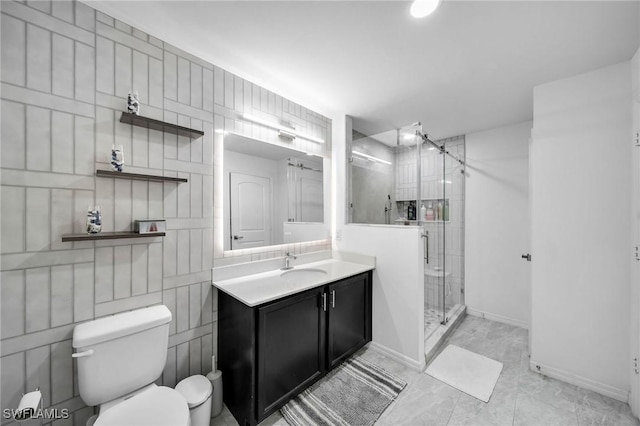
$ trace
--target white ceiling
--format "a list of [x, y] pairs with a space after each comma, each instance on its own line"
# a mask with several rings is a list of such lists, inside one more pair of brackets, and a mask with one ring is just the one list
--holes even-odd
[[636, 1], [447, 1], [431, 16], [417, 21], [409, 15], [409, 1], [87, 1], [92, 6], [219, 66], [328, 116], [345, 113], [354, 117], [354, 128], [366, 133], [379, 132], [421, 120], [426, 132], [437, 139], [532, 119], [533, 86], [631, 59], [640, 44], [640, 3]]

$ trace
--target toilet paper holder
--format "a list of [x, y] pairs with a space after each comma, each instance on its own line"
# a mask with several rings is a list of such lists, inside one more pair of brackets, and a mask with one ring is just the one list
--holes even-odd
[[14, 414], [14, 419], [18, 422], [26, 421], [35, 417], [39, 417], [42, 425], [44, 418], [39, 415], [39, 409], [43, 401], [41, 392], [39, 388], [36, 388], [36, 390], [23, 395]]

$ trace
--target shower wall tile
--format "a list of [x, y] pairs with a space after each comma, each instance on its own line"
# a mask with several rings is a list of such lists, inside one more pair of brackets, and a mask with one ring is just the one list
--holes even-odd
[[45, 267], [43, 268], [35, 268], [26, 270], [25, 304], [26, 314], [26, 332], [28, 333], [45, 329], [50, 328], [50, 303], [49, 299], [50, 295], [50, 268]]
[[27, 24], [27, 32], [26, 36], [27, 42], [27, 72], [26, 79], [28, 88], [48, 93], [51, 93], [51, 76], [52, 72], [51, 67], [51, 33], [35, 25]]
[[0, 387], [3, 397], [3, 406], [9, 408], [16, 408], [22, 396], [26, 391], [25, 368], [25, 352], [21, 352], [8, 356], [0, 358], [0, 372], [2, 376]]
[[1, 117], [1, 142], [0, 140], [1, 166], [4, 168], [12, 168], [21, 169], [25, 168], [26, 150], [26, 109], [24, 104], [2, 100], [1, 105], [2, 112]]
[[177, 347], [168, 347], [166, 362], [165, 367], [163, 373], [163, 385], [173, 387], [177, 384], [176, 375], [177, 361], [176, 357]]
[[201, 338], [197, 338], [189, 341], [189, 375], [199, 374], [201, 370], [202, 360], [202, 343]]
[[51, 372], [52, 404], [56, 404], [60, 402], [64, 401], [73, 397], [73, 364], [71, 340], [65, 340], [51, 345]]
[[55, 266], [51, 267], [51, 327], [55, 327], [68, 324], [73, 323], [73, 265], [63, 265], [61, 266]]
[[190, 375], [189, 370], [189, 342], [181, 344], [176, 347], [176, 383], [182, 380]]
[[21, 335], [25, 332], [24, 310], [25, 296], [25, 270], [16, 270], [14, 271], [3, 271], [0, 276], [2, 284], [0, 287], [0, 302], [1, 330], [3, 338]]
[[25, 385], [27, 390], [32, 390], [39, 387], [43, 398], [43, 405], [46, 407], [51, 404], [51, 370], [50, 347], [46, 345], [27, 351], [26, 352], [26, 381]]
[[73, 40], [63, 36], [54, 33], [52, 36], [52, 65], [51, 69], [52, 79], [52, 93], [61, 96], [72, 98], [74, 95], [74, 44]]
[[74, 271], [74, 322], [78, 322], [93, 319], [94, 317], [94, 305], [95, 301], [94, 288], [94, 267], [93, 263], [79, 263], [73, 265]]
[[73, 13], [73, 4], [69, 2], [65, 2], [51, 1], [51, 8], [52, 6], [51, 12], [52, 16], [57, 17], [55, 18], [61, 19], [73, 25], [74, 20]]
[[1, 81], [21, 86], [24, 86], [26, 81], [26, 26], [25, 22], [8, 15], [3, 14], [1, 21], [1, 35], [3, 39], [7, 39], [11, 38], [13, 42], [9, 45], [4, 45], [1, 54]]

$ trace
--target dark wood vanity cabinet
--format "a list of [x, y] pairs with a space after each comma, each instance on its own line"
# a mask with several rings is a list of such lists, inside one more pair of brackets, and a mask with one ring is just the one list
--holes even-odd
[[319, 309], [319, 303], [322, 297], [322, 289], [315, 289], [258, 308], [257, 325], [258, 330], [257, 337], [257, 412], [259, 419], [286, 403], [292, 396], [297, 394], [323, 375], [325, 368], [325, 343], [326, 315], [323, 309]]
[[328, 300], [327, 348], [328, 366], [330, 370], [339, 364], [371, 340], [371, 286], [369, 277], [364, 274], [345, 279], [328, 286], [327, 296]]
[[342, 280], [257, 306], [251, 308], [224, 292], [219, 292], [218, 345], [218, 367], [222, 371], [224, 383], [223, 400], [240, 425], [254, 425], [263, 420], [371, 340], [371, 307], [372, 303], [371, 272], [366, 272]]

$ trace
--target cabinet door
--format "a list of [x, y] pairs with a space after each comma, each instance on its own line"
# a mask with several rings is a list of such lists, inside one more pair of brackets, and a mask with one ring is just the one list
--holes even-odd
[[328, 299], [329, 304], [328, 315], [328, 350], [329, 368], [334, 367], [371, 340], [371, 289], [369, 272], [333, 284], [328, 287]]
[[257, 413], [259, 422], [265, 418], [324, 374], [325, 370], [325, 347], [326, 313], [323, 308], [323, 289], [316, 289], [258, 308], [258, 387]]

